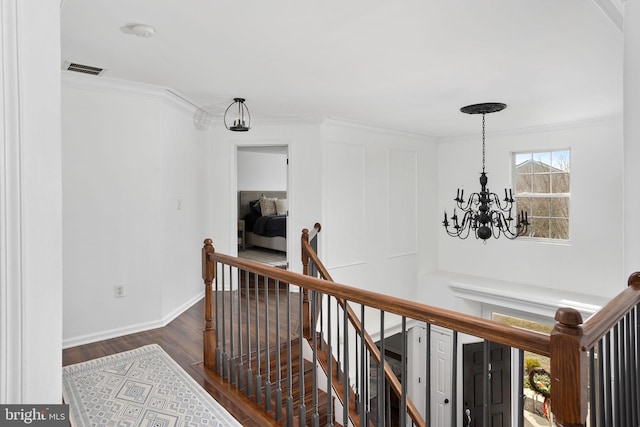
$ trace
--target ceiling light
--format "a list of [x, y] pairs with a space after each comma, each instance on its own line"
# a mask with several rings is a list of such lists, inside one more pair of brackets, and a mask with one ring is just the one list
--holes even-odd
[[133, 23], [135, 24], [128, 24], [122, 27], [121, 26], [121, 31], [127, 34], [135, 35], [139, 37], [146, 38], [152, 37], [155, 33], [155, 29], [151, 26], [143, 24]]
[[[249, 111], [245, 103], [245, 98], [234, 98], [234, 102], [227, 107], [224, 116], [224, 123], [227, 130], [239, 132], [248, 131], [251, 127], [251, 119]], [[231, 121], [231, 117], [233, 117], [233, 125], [228, 125]]]
[[510, 239], [514, 239], [519, 236], [525, 234], [529, 225], [527, 213], [523, 211], [517, 214], [517, 222], [515, 222], [515, 231], [511, 227], [513, 222], [512, 211], [514, 202], [511, 189], [505, 189], [505, 196], [502, 202], [496, 193], [491, 193], [487, 185], [488, 179], [485, 172], [485, 114], [501, 111], [506, 108], [506, 104], [498, 103], [485, 103], [471, 105], [461, 108], [461, 112], [468, 114], [482, 114], [482, 171], [480, 175], [481, 192], [470, 195], [467, 201], [464, 200], [464, 189], [458, 189], [455, 200], [457, 208], [462, 211], [462, 218], [460, 222], [455, 207], [452, 215], [453, 227], [450, 231], [449, 224], [445, 210], [443, 225], [450, 236], [466, 239], [473, 229], [476, 238], [482, 239], [485, 243], [491, 237], [499, 238], [501, 234]]

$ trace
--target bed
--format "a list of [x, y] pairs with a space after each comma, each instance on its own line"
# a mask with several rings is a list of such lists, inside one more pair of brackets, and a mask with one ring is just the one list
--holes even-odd
[[[249, 246], [254, 246], [286, 252], [286, 201], [287, 195], [286, 191], [238, 191], [238, 219], [244, 221], [245, 235], [245, 244]], [[264, 212], [267, 215], [263, 215], [262, 207], [266, 208]], [[268, 199], [261, 202], [260, 199]]]

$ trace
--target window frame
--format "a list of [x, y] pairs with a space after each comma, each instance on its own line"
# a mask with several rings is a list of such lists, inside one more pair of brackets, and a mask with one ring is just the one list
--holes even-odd
[[[516, 212], [522, 211], [517, 202], [518, 198], [527, 198], [530, 202], [528, 206], [529, 223], [533, 223], [533, 219], [540, 218], [548, 220], [548, 237], [539, 237], [527, 235], [520, 236], [519, 239], [563, 244], [571, 241], [571, 147], [561, 148], [534, 150], [527, 150], [515, 151], [511, 153], [512, 180], [515, 200], [514, 204]], [[533, 199], [567, 199], [566, 208], [568, 212], [566, 217], [562, 216], [553, 216], [552, 213], [553, 208], [550, 201], [548, 216], [534, 215]], [[517, 158], [527, 154], [533, 165], [536, 160], [536, 155], [548, 155], [549, 159], [549, 170], [540, 172], [531, 171], [526, 173], [517, 173], [517, 167], [524, 162], [516, 163]], [[551, 237], [552, 220], [566, 220], [567, 224], [566, 239], [562, 238]], [[553, 175], [558, 176], [562, 174], [567, 174], [568, 178], [568, 192], [553, 192]], [[537, 192], [533, 191], [534, 184], [533, 177], [548, 175], [549, 179], [549, 192], [545, 193]], [[567, 151], [567, 161], [566, 170], [555, 170], [553, 158], [553, 153], [561, 153]], [[530, 192], [518, 192], [517, 182], [519, 176], [528, 176], [532, 178]], [[533, 232], [532, 224], [528, 232]]]

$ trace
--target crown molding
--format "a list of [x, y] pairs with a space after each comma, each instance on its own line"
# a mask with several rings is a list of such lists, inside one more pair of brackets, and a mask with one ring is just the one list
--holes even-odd
[[429, 135], [404, 131], [390, 128], [385, 128], [366, 123], [340, 118], [333, 116], [326, 116], [323, 124], [347, 127], [360, 130], [374, 132], [380, 135], [380, 133], [392, 136], [398, 136], [423, 141], [427, 139], [437, 143], [437, 138]]
[[[591, 4], [595, 7], [598, 12], [608, 23], [612, 25], [620, 37], [623, 37], [624, 31], [623, 32], [624, 24], [624, 0], [591, 0]], [[613, 3], [617, 1], [620, 5], [620, 8]]]
[[[502, 130], [492, 131], [487, 131], [485, 135], [490, 135], [495, 137], [502, 136], [516, 136], [521, 135], [542, 133], [572, 129], [602, 124], [616, 122], [623, 122], [623, 115], [617, 116], [610, 116], [585, 120], [575, 121], [560, 123], [540, 125]], [[438, 143], [445, 143], [461, 141], [479, 137], [477, 133], [469, 134], [441, 137], [437, 138]]]
[[81, 74], [74, 72], [62, 70], [61, 75], [61, 82], [63, 87], [106, 93], [119, 94], [119, 95], [140, 97], [158, 100], [189, 113], [193, 114], [198, 111], [206, 111], [206, 109], [187, 97], [170, 88], [131, 81], [123, 80], [100, 76], [100, 77]]

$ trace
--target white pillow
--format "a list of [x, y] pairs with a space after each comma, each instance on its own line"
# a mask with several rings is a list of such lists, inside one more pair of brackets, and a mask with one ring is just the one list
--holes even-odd
[[276, 215], [276, 207], [275, 203], [277, 199], [275, 198], [261, 198], [260, 201], [261, 212], [262, 216]]
[[288, 204], [287, 199], [276, 199], [275, 204], [277, 215], [286, 215], [288, 210]]

